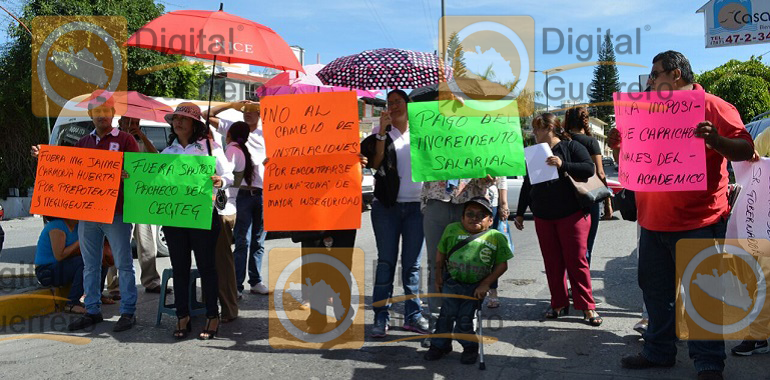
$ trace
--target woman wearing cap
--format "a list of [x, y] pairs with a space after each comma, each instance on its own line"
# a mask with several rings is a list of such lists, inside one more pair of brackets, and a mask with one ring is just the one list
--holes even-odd
[[545, 318], [554, 319], [569, 313], [569, 300], [565, 272], [571, 284], [575, 309], [582, 310], [586, 321], [593, 326], [600, 326], [603, 320], [595, 310], [595, 304], [592, 293], [590, 272], [586, 255], [588, 235], [590, 228], [590, 216], [587, 209], [582, 209], [578, 202], [574, 187], [566, 175], [581, 179], [590, 178], [594, 173], [594, 165], [586, 148], [577, 142], [572, 142], [557, 118], [552, 113], [545, 113], [535, 118], [532, 123], [534, 133], [537, 143], [548, 143], [554, 155], [547, 158], [546, 164], [557, 168], [560, 175], [558, 179], [532, 185], [527, 175], [520, 194], [516, 217], [514, 222], [517, 229], [523, 230], [523, 214], [529, 205], [535, 218], [535, 227], [544, 261], [547, 279], [551, 295], [551, 307], [545, 312]]
[[[222, 222], [212, 206], [212, 219], [211, 228], [207, 230], [165, 226], [164, 231], [168, 246], [173, 270], [176, 311], [178, 319], [177, 329], [173, 336], [178, 339], [185, 338], [191, 331], [189, 307], [189, 288], [191, 260], [191, 249], [194, 253], [197, 267], [201, 277], [203, 296], [205, 301], [207, 321], [199, 339], [211, 339], [218, 333], [219, 323], [217, 303], [218, 297], [218, 281], [215, 263], [215, 249]], [[180, 103], [174, 113], [164, 116], [174, 130], [169, 139], [169, 146], [163, 150], [161, 154], [184, 154], [200, 156], [216, 156], [216, 174], [211, 176], [214, 188], [224, 188], [233, 184], [232, 171], [222, 150], [208, 139], [208, 134], [202, 121], [200, 108], [192, 103]]]

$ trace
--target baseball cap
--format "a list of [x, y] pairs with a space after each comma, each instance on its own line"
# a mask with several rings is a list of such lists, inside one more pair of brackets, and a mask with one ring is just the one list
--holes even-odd
[[465, 211], [469, 205], [473, 203], [478, 205], [480, 206], [492, 216], [493, 212], [492, 207], [490, 202], [487, 198], [483, 197], [475, 197], [465, 203], [463, 211]]

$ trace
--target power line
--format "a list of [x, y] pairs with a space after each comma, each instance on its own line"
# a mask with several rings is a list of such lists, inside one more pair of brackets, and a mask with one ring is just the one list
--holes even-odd
[[[429, 2], [431, 0], [421, 0], [420, 2], [423, 9], [424, 14], [426, 18], [426, 26], [428, 30], [428, 36], [429, 38], [434, 39], [434, 41], [437, 41], [438, 37], [436, 35], [435, 40], [434, 38], [434, 32], [432, 27], [431, 26], [431, 21], [430, 12], [428, 8], [428, 4], [425, 2]], [[437, 44], [438, 46], [438, 41]]]
[[375, 20], [380, 27], [384, 35], [389, 41], [392, 45], [391, 46], [395, 48], [396, 46], [395, 40], [391, 37], [387, 30], [374, 5], [369, 2], [372, 0], [365, 0], [367, 5], [372, 12], [374, 16]]

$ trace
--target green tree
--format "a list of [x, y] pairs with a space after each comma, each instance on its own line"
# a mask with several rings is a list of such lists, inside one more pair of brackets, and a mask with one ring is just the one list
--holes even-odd
[[747, 61], [731, 60], [716, 68], [696, 75], [695, 81], [703, 86], [706, 91], [722, 98], [735, 106], [738, 110], [744, 122], [747, 123], [757, 115], [770, 110], [770, 67], [757, 58], [752, 57]]
[[447, 64], [453, 68], [453, 76], [457, 78], [465, 77], [467, 73], [467, 69], [464, 58], [464, 52], [456, 31], [450, 35], [447, 45], [447, 56], [448, 60]]
[[[613, 93], [619, 91], [619, 76], [617, 68], [615, 64], [616, 60], [613, 44], [608, 34], [606, 34], [602, 45], [602, 49], [599, 54], [599, 65], [594, 68], [593, 79], [589, 88], [588, 95], [591, 103], [604, 103], [613, 101]], [[612, 105], [606, 106], [598, 106], [592, 107], [597, 118], [609, 124], [610, 122], [610, 115], [614, 114], [614, 109]]]
[[[0, 108], [0, 131], [3, 137], [0, 141], [0, 197], [7, 197], [9, 186], [24, 189], [33, 185], [35, 164], [29, 154], [29, 146], [47, 142], [47, 124], [45, 119], [34, 116], [32, 112], [31, 73], [31, 52], [32, 38], [21, 25], [13, 25], [8, 28], [9, 41], [0, 52], [0, 76], [5, 79], [0, 82], [0, 100], [4, 106]], [[202, 65], [173, 65], [182, 62], [185, 58], [144, 49], [129, 47], [127, 51], [127, 88], [152, 96], [192, 98], [199, 98], [198, 88], [207, 77]], [[17, 15], [28, 26], [36, 16], [77, 16], [81, 15], [104, 16], [121, 16], [125, 18], [129, 35], [151, 20], [165, 13], [164, 7], [149, 0], [118, 1], [110, 0], [27, 0]], [[165, 63], [176, 67], [141, 75], [137, 71]], [[50, 119], [51, 125], [56, 120]]]

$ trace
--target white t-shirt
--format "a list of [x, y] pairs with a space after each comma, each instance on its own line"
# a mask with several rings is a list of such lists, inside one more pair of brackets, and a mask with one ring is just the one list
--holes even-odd
[[[225, 155], [229, 163], [231, 164], [233, 172], [240, 172], [244, 171], [246, 163], [245, 156], [237, 143], [229, 143], [225, 151]], [[236, 214], [237, 209], [236, 206], [236, 201], [238, 190], [239, 189], [234, 186], [227, 189], [228, 195], [228, 200], [225, 209], [219, 211], [219, 215], [231, 215]]]
[[[266, 153], [265, 142], [262, 129], [262, 121], [260, 118], [257, 128], [250, 133], [246, 144], [251, 155], [251, 159], [254, 167], [253, 171], [254, 173], [252, 183], [249, 184], [244, 182], [243, 181], [242, 186], [262, 188], [263, 186], [264, 170], [263, 162], [266, 157]], [[233, 121], [219, 118], [218, 132], [225, 136], [227, 135], [227, 132], [232, 125]]]
[[[422, 187], [422, 182], [412, 182], [410, 143], [410, 138], [409, 129], [403, 135], [398, 128], [392, 127], [389, 133], [394, 142], [394, 147], [396, 152], [397, 168], [400, 179], [400, 183], [397, 201], [402, 203], [409, 202], [420, 202], [420, 195]], [[374, 127], [373, 134], [379, 133], [379, 127]]]

